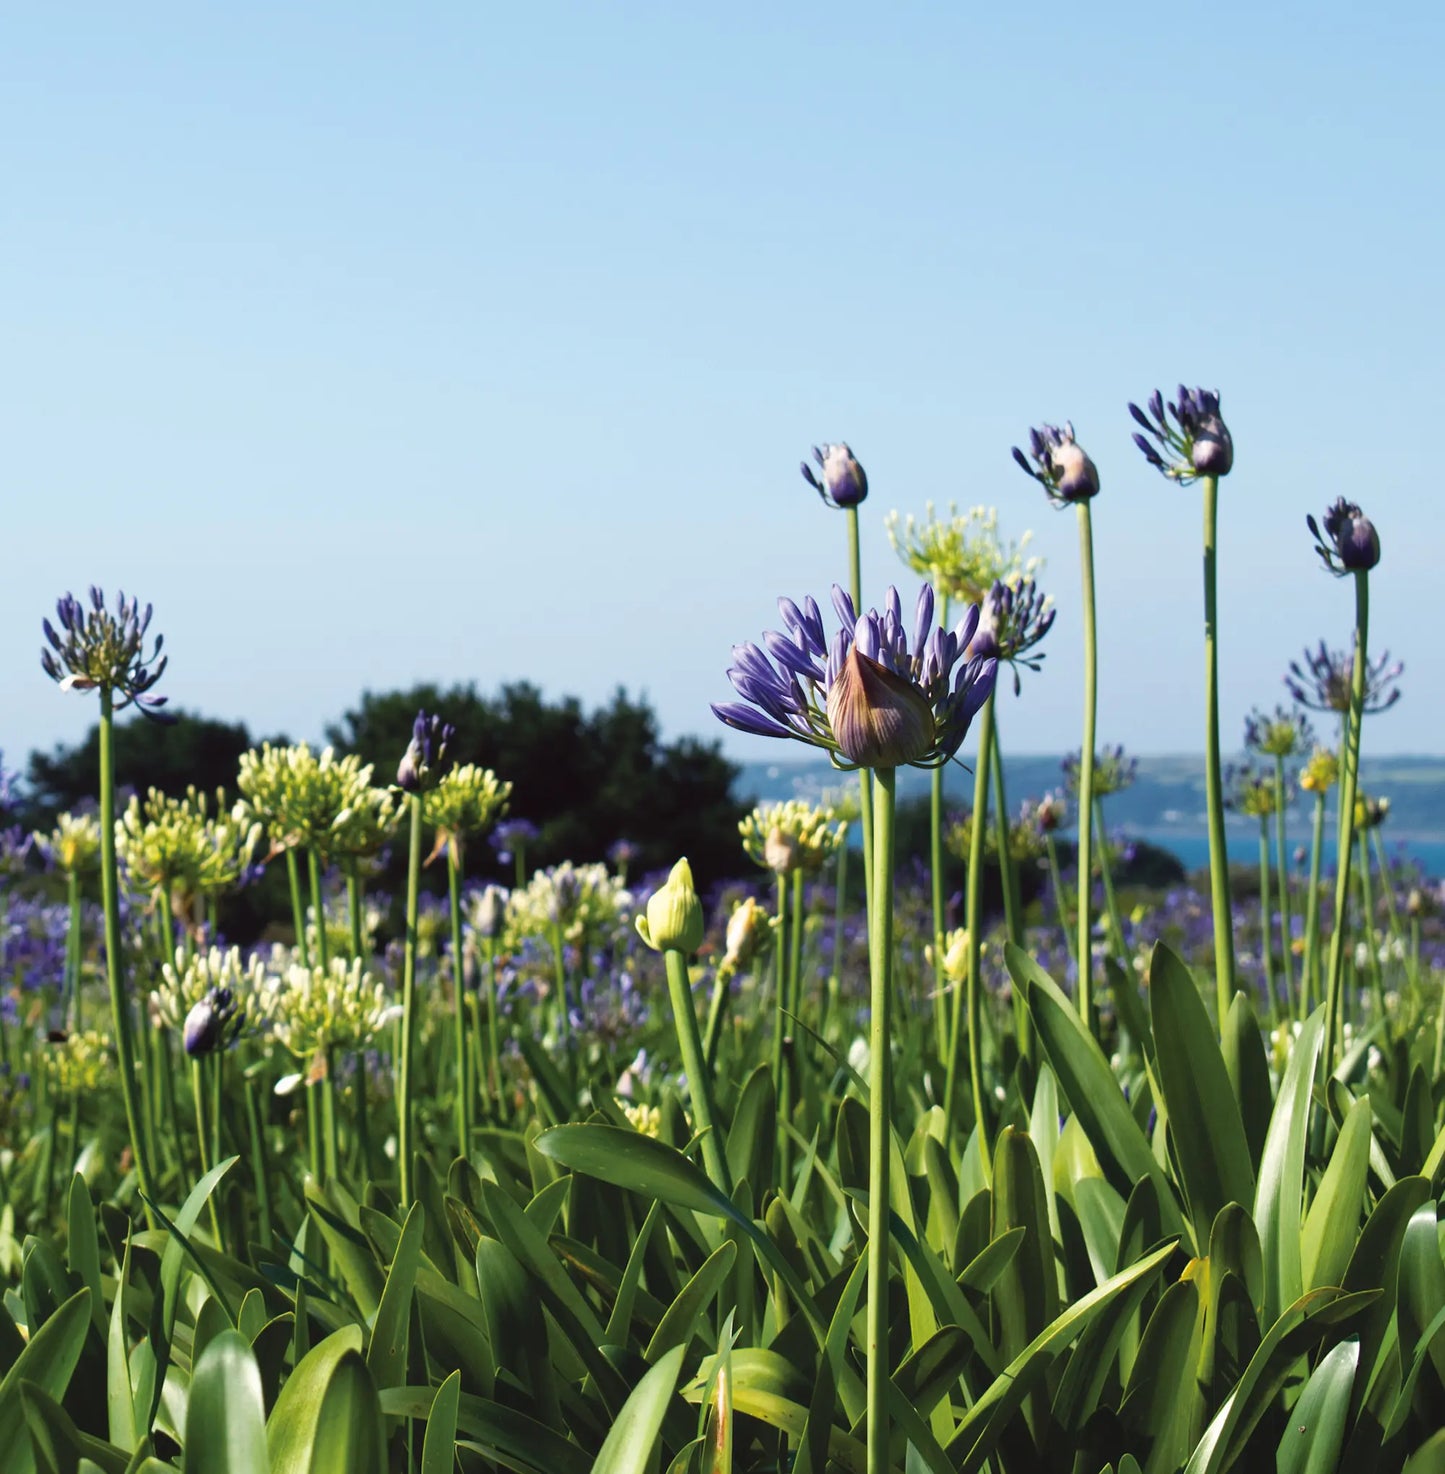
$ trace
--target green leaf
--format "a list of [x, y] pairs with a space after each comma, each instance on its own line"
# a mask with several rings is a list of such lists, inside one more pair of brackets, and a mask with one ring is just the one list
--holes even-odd
[[102, 1290], [100, 1256], [94, 1204], [84, 1177], [77, 1173], [72, 1179], [67, 1205], [68, 1243], [67, 1247], [68, 1263], [71, 1274], [92, 1291], [91, 1312], [96, 1329], [102, 1340], [106, 1334], [106, 1322]]
[[1264, 1045], [1264, 1034], [1254, 1008], [1246, 994], [1237, 991], [1227, 1013], [1220, 1043], [1221, 1051], [1249, 1146], [1252, 1168], [1258, 1173], [1273, 1103], [1269, 1066]]
[[213, 1338], [193, 1368], [185, 1422], [185, 1447], [183, 1468], [186, 1474], [268, 1474], [265, 1410], [260, 1372], [248, 1341], [237, 1330], [224, 1330]]
[[1195, 980], [1181, 959], [1163, 943], [1156, 943], [1149, 963], [1149, 988], [1158, 1077], [1193, 1224], [1196, 1244], [1206, 1245], [1215, 1216], [1229, 1202], [1247, 1205], [1254, 1200], [1255, 1181], [1250, 1153], [1235, 1094], [1208, 1015]]
[[[101, 1474], [123, 1474], [131, 1459], [125, 1451], [79, 1430], [69, 1413], [53, 1398], [32, 1383], [21, 1382], [20, 1395], [32, 1449], [42, 1468], [56, 1469], [99, 1470]], [[14, 1467], [13, 1460], [6, 1465], [7, 1471]]]
[[1311, 1289], [1324, 1285], [1340, 1285], [1359, 1235], [1369, 1157], [1372, 1117], [1369, 1098], [1364, 1096], [1351, 1106], [1340, 1131], [1328, 1165], [1304, 1223], [1301, 1239], [1301, 1263], [1304, 1288]]
[[[134, 1451], [138, 1441], [137, 1413], [130, 1371], [125, 1305], [131, 1270], [131, 1245], [127, 1240], [110, 1316], [107, 1337], [107, 1391], [108, 1429], [111, 1442], [128, 1452]], [[142, 1342], [149, 1355], [150, 1345]]]
[[456, 1445], [461, 1374], [459, 1370], [451, 1373], [438, 1389], [427, 1419], [420, 1474], [453, 1474], [456, 1461]]
[[[1422, 1338], [1425, 1330], [1445, 1307], [1445, 1263], [1442, 1259], [1436, 1204], [1430, 1201], [1414, 1213], [1407, 1223], [1400, 1249], [1396, 1300], [1397, 1342], [1400, 1348], [1413, 1348]], [[1445, 1383], [1445, 1346], [1437, 1351], [1432, 1347], [1431, 1357], [1437, 1381]], [[1441, 1390], [1438, 1385], [1434, 1390], [1437, 1397]]]
[[1063, 1093], [1098, 1156], [1103, 1171], [1117, 1191], [1126, 1196], [1138, 1180], [1146, 1177], [1154, 1182], [1166, 1232], [1180, 1235], [1188, 1232], [1166, 1176], [1149, 1147], [1096, 1040], [1082, 1024], [1073, 1005], [1028, 954], [1011, 943], [1006, 946], [1006, 958], [1013, 981], [1026, 992], [1029, 1011]]
[[825, 1474], [836, 1403], [835, 1391], [843, 1368], [853, 1317], [866, 1276], [867, 1258], [861, 1254], [853, 1266], [836, 1306], [829, 1327], [823, 1355], [799, 1445], [794, 1474]]
[[[458, 1400], [458, 1446], [523, 1474], [588, 1474], [590, 1465], [583, 1451], [554, 1428], [512, 1408], [462, 1392]], [[436, 1398], [429, 1387], [390, 1388], [380, 1395], [381, 1410], [387, 1417], [427, 1418]]]
[[593, 1466], [593, 1474], [644, 1474], [676, 1385], [686, 1347], [684, 1341], [669, 1351], [649, 1370], [629, 1396], [606, 1438]]
[[[1205, 1306], [1196, 1275], [1189, 1276], [1168, 1287], [1148, 1320], [1119, 1413], [1122, 1424], [1150, 1444], [1150, 1465], [1172, 1470], [1178, 1468], [1197, 1441], [1206, 1414], [1194, 1372], [1204, 1331]], [[1160, 1040], [1161, 1060], [1165, 1047]]]
[[664, 1315], [644, 1353], [645, 1359], [650, 1363], [658, 1363], [658, 1359], [675, 1347], [686, 1349], [695, 1333], [701, 1330], [705, 1310], [731, 1273], [736, 1254], [735, 1244], [725, 1240], [709, 1257], [675, 1299]]
[[753, 1070], [740, 1093], [726, 1137], [726, 1159], [732, 1181], [773, 1182], [773, 1161], [776, 1138], [776, 1101], [769, 1067], [761, 1063]]
[[1296, 1302], [1303, 1293], [1301, 1230], [1305, 1149], [1313, 1078], [1322, 1043], [1323, 1006], [1313, 1013], [1294, 1042], [1269, 1125], [1255, 1197], [1253, 1216], [1260, 1237], [1265, 1276], [1263, 1325], [1277, 1321], [1283, 1308]]
[[33, 1335], [0, 1384], [0, 1449], [6, 1450], [6, 1474], [22, 1474], [35, 1466], [25, 1431], [25, 1415], [20, 1393], [22, 1383], [33, 1384], [58, 1403], [63, 1400], [90, 1329], [90, 1290], [83, 1288], [60, 1306]]
[[407, 1381], [408, 1330], [414, 1291], [424, 1237], [425, 1211], [420, 1203], [413, 1203], [406, 1216], [398, 1246], [390, 1267], [377, 1311], [366, 1353], [367, 1366], [378, 1388], [405, 1385]]
[[1344, 1440], [1345, 1428], [1360, 1349], [1359, 1339], [1351, 1338], [1334, 1347], [1315, 1369], [1288, 1418], [1286, 1428], [1278, 1446], [1276, 1462], [1277, 1474], [1335, 1474]]
[[284, 1385], [266, 1426], [270, 1474], [384, 1474], [384, 1433], [377, 1391], [361, 1354], [362, 1331], [354, 1324], [332, 1334], [311, 1349]]

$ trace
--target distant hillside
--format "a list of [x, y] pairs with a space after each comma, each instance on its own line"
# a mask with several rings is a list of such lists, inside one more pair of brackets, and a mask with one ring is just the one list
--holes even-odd
[[[1107, 800], [1108, 824], [1147, 833], [1157, 842], [1167, 844], [1171, 835], [1189, 839], [1206, 829], [1203, 757], [1173, 756], [1140, 757], [1135, 785]], [[1392, 807], [1388, 829], [1392, 840], [1445, 842], [1445, 758], [1409, 756], [1370, 759], [1367, 755], [1362, 766], [1362, 787], [1371, 794], [1389, 797]], [[817, 797], [822, 790], [852, 777], [834, 771], [825, 760], [790, 757], [778, 761], [745, 763], [735, 791], [769, 802], [795, 796]], [[1004, 767], [1011, 809], [1021, 800], [1062, 786], [1062, 757], [1008, 756]], [[946, 770], [945, 791], [949, 804], [965, 807], [972, 803], [972, 774], [955, 764]], [[928, 794], [928, 773], [905, 768], [899, 775], [899, 801]], [[1289, 833], [1304, 841], [1309, 831], [1310, 809], [1297, 802], [1289, 813]], [[1255, 822], [1229, 818], [1230, 826], [1253, 832]]]

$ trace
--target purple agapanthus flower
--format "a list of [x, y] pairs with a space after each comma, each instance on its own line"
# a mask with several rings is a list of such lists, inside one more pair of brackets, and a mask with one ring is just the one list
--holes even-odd
[[1338, 577], [1357, 572], [1366, 572], [1378, 564], [1380, 557], [1380, 541], [1372, 522], [1365, 516], [1358, 505], [1339, 497], [1326, 512], [1323, 519], [1323, 531], [1312, 514], [1307, 516], [1307, 525], [1315, 540], [1316, 549], [1327, 569]]
[[[1314, 710], [1342, 714], [1350, 711], [1353, 658], [1352, 652], [1330, 650], [1322, 640], [1317, 649], [1305, 651], [1301, 661], [1292, 662], [1283, 681], [1291, 696], [1300, 705]], [[1403, 662], [1390, 662], [1389, 652], [1366, 661], [1363, 711], [1369, 715], [1387, 710], [1397, 702], [1402, 693], [1395, 683], [1403, 672]]]
[[827, 505], [836, 509], [854, 508], [867, 497], [868, 483], [866, 474], [846, 442], [813, 447], [813, 455], [820, 468], [820, 473], [813, 470], [806, 461], [801, 463], [802, 474]]
[[[1030, 451], [1028, 457], [1017, 447], [1012, 448], [1013, 458], [1024, 471], [1042, 485], [1055, 506], [1086, 501], [1099, 493], [1100, 483], [1097, 468], [1076, 441], [1072, 424], [1067, 422], [1062, 427], [1046, 424], [1030, 430]], [[1030, 465], [1030, 456], [1036, 464]]]
[[435, 787], [452, 765], [448, 749], [455, 736], [455, 728], [438, 716], [419, 711], [415, 720], [411, 739], [398, 768], [396, 784], [408, 793], [420, 793]]
[[979, 623], [968, 652], [972, 656], [990, 656], [1013, 667], [1015, 695], [1021, 690], [1020, 666], [1037, 672], [1044, 657], [1042, 653], [1029, 654], [1051, 630], [1056, 612], [1051, 603], [1037, 588], [1033, 579], [1025, 579], [1015, 584], [996, 580], [981, 604]]
[[152, 605], [140, 612], [137, 600], [119, 592], [114, 616], [106, 609], [103, 591], [92, 585], [89, 611], [68, 592], [56, 603], [61, 632], [46, 618], [42, 627], [50, 649], [42, 649], [41, 664], [46, 673], [65, 690], [101, 690], [110, 694], [115, 712], [133, 704], [148, 718], [167, 723], [175, 719], [160, 710], [168, 698], [149, 694], [165, 670], [168, 657], [161, 655], [163, 636], [157, 635], [148, 656], [145, 652], [145, 636], [152, 617]]
[[801, 606], [786, 598], [778, 600], [786, 630], [763, 635], [764, 649], [751, 642], [735, 646], [727, 676], [743, 701], [713, 704], [713, 713], [729, 726], [757, 735], [795, 739], [826, 750], [839, 768], [936, 767], [953, 758], [972, 719], [994, 689], [996, 658], [966, 654], [979, 624], [979, 606], [970, 606], [951, 632], [934, 625], [934, 589], [924, 583], [917, 598], [911, 629], [905, 626], [899, 594], [890, 587], [881, 613], [873, 609], [858, 617], [850, 597], [835, 584], [832, 598], [841, 626], [829, 643], [818, 604], [809, 596]]
[[1150, 464], [1170, 479], [1186, 483], [1206, 476], [1219, 477], [1232, 469], [1233, 449], [1231, 434], [1221, 415], [1219, 392], [1179, 385], [1177, 402], [1165, 403], [1159, 390], [1154, 391], [1147, 403], [1148, 413], [1132, 402], [1127, 408], [1144, 433], [1135, 433], [1133, 439]]

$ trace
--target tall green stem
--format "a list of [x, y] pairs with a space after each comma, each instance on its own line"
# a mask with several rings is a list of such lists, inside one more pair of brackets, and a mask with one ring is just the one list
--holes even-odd
[[1077, 504], [1081, 560], [1081, 594], [1084, 622], [1084, 719], [1078, 795], [1078, 899], [1077, 938], [1078, 1000], [1081, 1019], [1088, 1030], [1094, 1031], [1091, 934], [1093, 781], [1095, 756], [1097, 701], [1097, 651], [1093, 546], [1090, 501], [1086, 499]]
[[[873, 882], [873, 836], [874, 806], [870, 771], [866, 768], [859, 771], [860, 814], [864, 860], [866, 893], [871, 897]], [[861, 554], [858, 509], [854, 506], [844, 509], [848, 532], [849, 556], [849, 586], [855, 612], [861, 616], [863, 609], [861, 591]]]
[[1232, 910], [1229, 885], [1229, 864], [1225, 831], [1219, 725], [1217, 608], [1217, 525], [1218, 477], [1201, 477], [1204, 494], [1204, 549], [1203, 564], [1205, 617], [1206, 785], [1215, 958], [1217, 1021], [1222, 1031], [1235, 990]]
[[1275, 759], [1276, 795], [1276, 871], [1281, 912], [1279, 929], [1283, 972], [1283, 993], [1287, 1013], [1294, 994], [1292, 945], [1293, 936], [1289, 874], [1286, 847], [1286, 781], [1283, 756], [1277, 754]]
[[823, 1001], [818, 1033], [825, 1038], [829, 1018], [840, 991], [847, 896], [847, 868], [849, 844], [849, 824], [845, 821], [842, 826], [842, 833], [835, 861], [835, 909], [833, 927], [832, 965]]
[[[975, 771], [974, 805], [970, 833], [970, 854], [967, 881], [967, 912], [968, 946], [966, 994], [968, 1021], [968, 1051], [970, 1086], [981, 1160], [986, 1164], [992, 1160], [982, 1074], [982, 990], [981, 967], [983, 918], [982, 906], [990, 774], [993, 752], [995, 694], [990, 694], [980, 714], [979, 743]], [[945, 1117], [951, 1120], [951, 1109], [945, 1104]]]
[[1301, 978], [1299, 1017], [1302, 1023], [1315, 1004], [1320, 994], [1319, 926], [1320, 922], [1320, 883], [1324, 827], [1326, 814], [1326, 790], [1320, 789], [1315, 796], [1308, 894], [1306, 898], [1306, 929], [1304, 965]]
[[362, 884], [358, 874], [354, 870], [346, 875], [350, 940], [353, 959], [363, 959], [365, 947]]
[[409, 794], [410, 828], [408, 860], [400, 1056], [397, 1096], [398, 1122], [398, 1151], [401, 1203], [404, 1210], [412, 1206], [414, 1185], [412, 1079], [415, 1026], [415, 987], [417, 958], [419, 885], [423, 831], [423, 801], [420, 793]]
[[81, 1030], [80, 982], [83, 956], [82, 915], [79, 874], [72, 867], [67, 873], [67, 891], [69, 915], [66, 943], [65, 972], [65, 1004], [63, 1015], [69, 1028], [76, 1033]]
[[1122, 917], [1119, 909], [1112, 871], [1112, 858], [1105, 823], [1101, 798], [1095, 800], [1095, 816], [1099, 834], [1098, 852], [1101, 877], [1103, 885], [1111, 939], [1110, 949], [1115, 959], [1127, 969], [1129, 965], [1126, 954]]
[[115, 810], [112, 693], [107, 687], [100, 688], [99, 763], [102, 894], [105, 933], [107, 976], [127, 1123], [148, 1223], [154, 1227], [155, 1184], [151, 1171], [150, 1141], [145, 1133], [135, 1062], [134, 1028], [129, 1000], [125, 992], [119, 916], [117, 859], [115, 843]]
[[1341, 831], [1337, 863], [1334, 924], [1331, 940], [1326, 1002], [1325, 1048], [1328, 1071], [1333, 1072], [1341, 1041], [1336, 1037], [1341, 1013], [1347, 927], [1346, 914], [1353, 847], [1353, 826], [1357, 789], [1365, 688], [1368, 627], [1368, 573], [1362, 570], [1355, 573], [1356, 624], [1349, 718], [1339, 783]]
[[504, 1103], [500, 1058], [500, 1025], [495, 968], [495, 939], [489, 936], [484, 939], [485, 984], [487, 993], [489, 1062], [492, 1079], [492, 1086], [499, 1117]]
[[[934, 961], [934, 1017], [937, 1053], [940, 1059], [944, 1059], [948, 1038], [948, 1016], [946, 982], [943, 968], [945, 924], [945, 904], [943, 831], [944, 803], [943, 770], [941, 766], [933, 769], [930, 775], [930, 866]], [[939, 625], [945, 629], [949, 627], [950, 599], [945, 592], [939, 598]]]
[[1273, 956], [1273, 945], [1270, 922], [1272, 906], [1270, 875], [1269, 825], [1267, 815], [1260, 815], [1259, 852], [1259, 880], [1261, 913], [1260, 938], [1266, 993], [1269, 999], [1271, 1012], [1279, 1019], [1287, 1012], [1288, 994], [1286, 990], [1283, 1007], [1276, 995]]
[[1012, 854], [1009, 812], [1003, 758], [999, 739], [998, 716], [995, 709], [992, 772], [995, 811], [995, 826], [998, 844], [1000, 875], [1008, 940], [1017, 946], [1022, 946], [1022, 907], [1018, 884], [1018, 877]]
[[454, 1113], [459, 1157], [469, 1157], [471, 1134], [470, 1129], [471, 1085], [467, 1061], [465, 962], [463, 947], [461, 901], [460, 893], [461, 877], [460, 837], [454, 837], [447, 847], [448, 884], [453, 967], [455, 1106]]
[[1361, 897], [1361, 911], [1371, 985], [1378, 1019], [1384, 1019], [1386, 1011], [1383, 982], [1383, 972], [1375, 926], [1375, 908], [1372, 887], [1368, 832], [1362, 829], [1357, 835], [1359, 854]]
[[307, 854], [308, 875], [312, 909], [315, 917], [317, 940], [317, 962], [323, 970], [329, 966], [329, 943], [324, 906], [324, 897], [319, 856], [314, 847], [308, 847]]
[[1050, 883], [1054, 896], [1060, 928], [1063, 934], [1066, 952], [1071, 961], [1077, 962], [1074, 937], [1068, 913], [1068, 904], [1058, 859], [1057, 847], [1052, 832], [1044, 836], [1050, 876]]
[[709, 1079], [688, 972], [686, 955], [669, 947], [663, 951], [670, 998], [683, 1066], [687, 1079], [694, 1117], [694, 1129], [700, 1134], [704, 1165], [713, 1184], [726, 1196], [731, 1197], [732, 1187], [723, 1147], [714, 1123]]
[[875, 855], [869, 905], [870, 1007], [870, 1125], [866, 1342], [867, 1474], [889, 1474], [887, 1398], [889, 1375], [887, 1360], [889, 1313], [889, 1175], [891, 1136], [890, 1009], [893, 913], [895, 769], [885, 768], [876, 770]]
[[301, 889], [299, 867], [294, 846], [288, 846], [285, 853], [293, 916], [296, 943], [302, 966], [310, 968], [310, 952], [305, 923], [305, 915]]
[[782, 1105], [784, 1085], [784, 1047], [785, 1031], [787, 946], [786, 941], [787, 907], [787, 887], [785, 874], [777, 873], [775, 881], [776, 916], [774, 926], [774, 1025], [771, 1043], [771, 1069], [775, 1099], [778, 1103], [780, 1138], [782, 1133]]

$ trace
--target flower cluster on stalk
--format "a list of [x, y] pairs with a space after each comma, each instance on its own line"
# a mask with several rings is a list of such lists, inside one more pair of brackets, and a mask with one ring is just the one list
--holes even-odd
[[465, 839], [487, 834], [505, 811], [512, 789], [512, 783], [499, 780], [493, 771], [473, 764], [466, 764], [445, 772], [439, 781], [424, 794], [424, 822], [435, 827], [437, 834], [432, 859], [446, 850], [459, 865]]
[[1315, 735], [1308, 719], [1302, 712], [1279, 705], [1273, 713], [1266, 713], [1256, 707], [1245, 720], [1244, 745], [1250, 751], [1264, 756], [1288, 758], [1298, 755], [1314, 745]]
[[1307, 516], [1306, 523], [1315, 541], [1316, 549], [1325, 567], [1336, 576], [1368, 571], [1378, 564], [1380, 557], [1379, 537], [1372, 523], [1363, 513], [1358, 505], [1339, 497], [1323, 516], [1323, 531], [1312, 514]]
[[1166, 404], [1158, 389], [1147, 399], [1147, 413], [1136, 404], [1129, 403], [1129, 412], [1145, 433], [1135, 433], [1132, 438], [1150, 464], [1168, 478], [1185, 484], [1204, 476], [1217, 477], [1228, 474], [1232, 467], [1233, 449], [1231, 434], [1221, 415], [1219, 393], [1198, 388], [1191, 390], [1180, 384], [1177, 400]]
[[357, 959], [332, 958], [327, 966], [289, 965], [270, 997], [276, 1039], [300, 1061], [313, 1061], [329, 1049], [352, 1050], [366, 1048], [401, 1011], [389, 1001], [383, 983]]
[[506, 926], [508, 941], [516, 942], [528, 936], [551, 942], [554, 927], [560, 929], [564, 940], [570, 943], [611, 940], [631, 925], [635, 896], [601, 862], [575, 866], [571, 861], [535, 872], [526, 886], [511, 893]]
[[[1138, 757], [1126, 757], [1122, 744], [1104, 747], [1095, 757], [1093, 779], [1093, 796], [1096, 800], [1130, 787], [1137, 777]], [[1081, 752], [1067, 755], [1062, 764], [1068, 796], [1077, 798], [1080, 778]]]
[[217, 896], [237, 886], [248, 871], [262, 835], [262, 826], [239, 813], [227, 813], [223, 794], [217, 794], [218, 817], [209, 814], [206, 796], [190, 786], [184, 798], [172, 798], [151, 787], [144, 801], [134, 795], [115, 826], [118, 858], [135, 889], [155, 895], [168, 890], [179, 907], [197, 896]]
[[813, 806], [800, 798], [759, 805], [740, 821], [738, 827], [744, 850], [753, 863], [776, 874], [789, 874], [796, 870], [816, 873], [843, 842], [844, 828], [827, 806]]
[[[232, 1041], [248, 1021], [254, 1030], [265, 1026], [276, 985], [259, 956], [244, 962], [239, 947], [213, 947], [195, 950], [188, 958], [183, 948], [162, 966], [161, 980], [150, 996], [154, 1014], [163, 1026], [180, 1032], [188, 1054], [207, 1053]], [[197, 1046], [192, 1048], [192, 1034]]]
[[1014, 584], [1031, 577], [1042, 565], [1042, 560], [1023, 553], [1033, 535], [1028, 531], [1016, 542], [1006, 544], [999, 538], [997, 509], [978, 506], [961, 515], [952, 503], [947, 518], [938, 517], [931, 501], [921, 522], [910, 515], [901, 524], [898, 511], [890, 512], [886, 524], [889, 539], [901, 559], [916, 575], [931, 582], [938, 594], [966, 604], [980, 603], [996, 581]]
[[979, 608], [972, 605], [951, 632], [934, 625], [934, 592], [924, 583], [916, 600], [910, 635], [896, 588], [888, 589], [883, 612], [871, 610], [859, 617], [848, 594], [835, 585], [832, 603], [842, 626], [829, 644], [819, 608], [810, 596], [801, 607], [788, 598], [778, 600], [786, 630], [763, 635], [766, 652], [751, 641], [734, 647], [727, 677], [744, 701], [714, 704], [712, 710], [726, 725], [757, 735], [795, 739], [827, 751], [838, 768], [938, 767], [954, 757], [973, 717], [993, 690], [996, 660], [965, 654], [979, 623]]
[[835, 509], [846, 509], [858, 506], [868, 495], [867, 475], [846, 442], [813, 447], [812, 454], [819, 468], [817, 473], [805, 460], [801, 464], [801, 473], [827, 505]]
[[1030, 825], [1041, 837], [1053, 833], [1061, 827], [1067, 816], [1067, 802], [1062, 792], [1049, 790], [1036, 800], [1024, 800], [1020, 810], [1020, 823]]
[[1304, 791], [1317, 794], [1325, 792], [1337, 783], [1339, 774], [1339, 757], [1333, 749], [1316, 745], [1300, 772], [1298, 780], [1300, 788]]
[[[1353, 652], [1330, 650], [1322, 639], [1317, 649], [1305, 651], [1301, 660], [1292, 662], [1283, 681], [1293, 700], [1309, 709], [1343, 715], [1350, 711], [1353, 662]], [[1363, 709], [1365, 714], [1375, 714], [1389, 709], [1400, 699], [1401, 691], [1396, 683], [1404, 670], [1402, 661], [1391, 662], [1388, 650], [1366, 660]]]
[[1030, 450], [1027, 456], [1017, 447], [1012, 448], [1013, 458], [1024, 472], [1041, 484], [1055, 507], [1086, 501], [1098, 494], [1100, 487], [1098, 471], [1091, 459], [1077, 443], [1072, 424], [1067, 422], [1062, 427], [1046, 424], [1030, 430]]
[[455, 737], [455, 728], [438, 715], [418, 710], [410, 740], [398, 767], [396, 785], [407, 793], [420, 794], [436, 787], [453, 765], [449, 747]]
[[1040, 592], [1030, 577], [1013, 584], [999, 579], [994, 583], [980, 606], [980, 619], [968, 652], [971, 657], [991, 657], [1013, 669], [1015, 695], [1021, 691], [1020, 667], [1037, 672], [1044, 657], [1043, 653], [1029, 654], [1051, 630], [1056, 614], [1051, 599]]
[[46, 618], [42, 628], [50, 648], [41, 652], [43, 670], [65, 690], [102, 690], [112, 695], [114, 712], [134, 704], [145, 717], [168, 723], [175, 719], [160, 710], [169, 698], [150, 694], [166, 668], [168, 657], [161, 655], [163, 636], [157, 634], [148, 654], [145, 639], [152, 617], [152, 605], [140, 611], [137, 600], [119, 592], [114, 615], [106, 607], [103, 591], [92, 585], [89, 610], [69, 592], [56, 603], [60, 631]]
[[87, 812], [65, 812], [58, 816], [55, 826], [48, 835], [40, 838], [38, 842], [42, 854], [49, 865], [66, 875], [88, 875], [99, 869], [101, 836], [99, 821], [95, 814]]
[[1247, 764], [1226, 767], [1224, 774], [1224, 804], [1227, 809], [1249, 817], [1267, 817], [1277, 813], [1283, 799], [1274, 773], [1258, 770]]
[[1354, 827], [1357, 832], [1380, 827], [1385, 822], [1390, 810], [1390, 798], [1383, 796], [1374, 796], [1362, 793], [1357, 796], [1354, 813]]
[[236, 815], [262, 825], [273, 855], [304, 845], [344, 866], [379, 852], [394, 831], [397, 818], [395, 796], [372, 786], [372, 768], [353, 753], [338, 758], [331, 746], [315, 754], [307, 743], [276, 747], [267, 743], [240, 756]]

